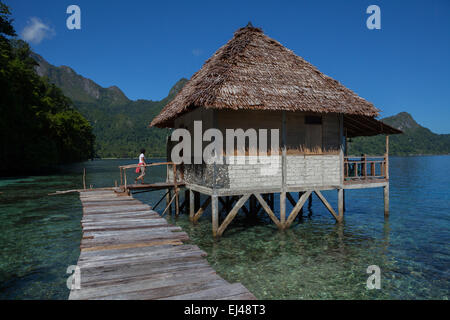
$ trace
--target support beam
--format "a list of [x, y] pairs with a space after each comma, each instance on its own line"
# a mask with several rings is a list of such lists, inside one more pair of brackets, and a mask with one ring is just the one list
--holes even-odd
[[324, 197], [320, 191], [318, 190], [316, 190], [314, 191], [321, 201], [329, 211], [334, 217], [335, 218], [337, 222], [341, 222], [340, 221], [338, 216], [332, 207]]
[[[303, 207], [302, 207], [299, 212], [299, 215], [297, 216], [302, 217], [303, 215]], [[299, 200], [301, 197], [304, 193], [305, 192], [299, 192]]]
[[303, 206], [310, 195], [312, 191], [307, 191], [301, 196], [289, 215], [289, 216], [285, 224], [285, 228], [288, 228], [292, 223], [296, 217], [298, 213]]
[[284, 226], [286, 221], [286, 192], [281, 192], [280, 195], [280, 221], [282, 226]]
[[219, 223], [218, 204], [218, 196], [216, 195], [212, 195], [211, 198], [211, 204], [212, 226], [213, 236], [216, 237], [217, 235], [218, 227]]
[[276, 225], [281, 229], [282, 229], [282, 226], [280, 222], [277, 218], [274, 213], [271, 209], [267, 203], [260, 194], [254, 194], [254, 195], [269, 216]]
[[384, 214], [385, 218], [389, 217], [389, 184], [387, 184], [384, 188]]
[[218, 229], [216, 235], [218, 237], [220, 237], [231, 222], [237, 214], [239, 210], [245, 203], [250, 196], [252, 194], [244, 194], [237, 202], [233, 208], [229, 213]]
[[338, 205], [339, 221], [342, 221], [344, 216], [344, 189], [338, 189]]
[[193, 218], [193, 222], [197, 222], [200, 217], [204, 212], [211, 202], [211, 197], [207, 197], [207, 198], [202, 205], [195, 214]]
[[172, 215], [172, 207], [171, 202], [172, 204], [171, 198], [172, 200], [172, 193], [170, 188], [167, 189], [166, 202], [166, 209], [168, 208], [169, 211], [168, 212], [169, 215]]
[[194, 192], [191, 188], [189, 191], [189, 217], [190, 221], [194, 221], [193, 220], [195, 214], [195, 210], [194, 205], [195, 205], [194, 198]]

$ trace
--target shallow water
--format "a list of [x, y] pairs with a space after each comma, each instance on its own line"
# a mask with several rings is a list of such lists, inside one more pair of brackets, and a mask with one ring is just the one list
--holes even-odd
[[[189, 233], [192, 241], [208, 253], [208, 260], [221, 276], [231, 282], [241, 282], [259, 299], [448, 299], [450, 286], [449, 272], [450, 260], [450, 156], [432, 156], [428, 157], [392, 157], [390, 163], [390, 202], [391, 214], [389, 220], [383, 220], [383, 189], [350, 190], [346, 192], [346, 205], [345, 222], [339, 226], [315, 196], [311, 211], [305, 210], [304, 217], [284, 232], [279, 232], [266, 215], [261, 214], [255, 221], [239, 215], [229, 226], [219, 241], [212, 240], [210, 212], [206, 212], [195, 226], [191, 225], [186, 215], [169, 219]], [[60, 173], [53, 175], [0, 180], [0, 299], [67, 299], [66, 270], [69, 265], [76, 264], [79, 255], [81, 206], [77, 194], [46, 196], [51, 192], [82, 187], [82, 169], [87, 168], [87, 184], [97, 187], [110, 186], [119, 179], [117, 165], [133, 163], [133, 160], [103, 160], [62, 167]], [[381, 270], [381, 290], [368, 290], [365, 285], [368, 277], [366, 270], [369, 265], [378, 265]], [[154, 205], [164, 193], [158, 192], [136, 194], [135, 198]], [[157, 181], [166, 173], [161, 167], [147, 172], [150, 179]], [[337, 192], [323, 192], [332, 205], [336, 208]]]

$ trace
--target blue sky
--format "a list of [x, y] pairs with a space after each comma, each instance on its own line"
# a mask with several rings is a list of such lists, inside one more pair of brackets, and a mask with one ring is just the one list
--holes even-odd
[[[41, 24], [41, 38], [35, 37], [31, 47], [53, 65], [68, 65], [78, 73], [106, 87], [116, 85], [130, 98], [158, 100], [166, 96], [172, 85], [182, 77], [190, 78], [216, 50], [232, 37], [235, 30], [251, 21], [254, 25], [262, 28], [264, 32], [307, 60], [324, 73], [336, 79], [382, 110], [382, 118], [407, 110], [423, 125], [438, 133], [450, 133], [450, 1], [351, 0], [333, 1], [212, 1], [103, 1], [63, 0], [43, 1], [3, 0], [11, 8], [17, 33], [21, 35], [26, 27]], [[66, 7], [76, 3], [81, 9], [81, 30], [67, 30], [66, 25]], [[367, 8], [372, 3], [381, 8], [381, 30], [370, 30], [366, 28]]]

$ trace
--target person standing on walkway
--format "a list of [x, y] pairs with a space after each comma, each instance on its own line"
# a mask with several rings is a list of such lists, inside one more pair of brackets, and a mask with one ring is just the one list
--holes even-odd
[[136, 170], [136, 173], [140, 173], [140, 175], [135, 179], [135, 183], [137, 183], [138, 180], [141, 180], [142, 185], [144, 182], [145, 171], [146, 167], [145, 168], [146, 163], [145, 158], [145, 149], [141, 149], [140, 151], [139, 162], [138, 166]]

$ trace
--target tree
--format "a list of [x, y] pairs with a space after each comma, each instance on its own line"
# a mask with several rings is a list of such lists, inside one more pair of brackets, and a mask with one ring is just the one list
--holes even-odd
[[71, 100], [64, 96], [61, 90], [37, 75], [34, 69], [37, 63], [30, 56], [31, 50], [27, 43], [15, 38], [16, 34], [11, 23], [9, 8], [0, 1], [0, 88], [2, 93], [0, 97], [0, 159], [2, 166], [0, 170], [2, 174], [17, 174], [17, 169], [22, 174], [29, 171], [37, 171], [42, 168], [58, 164], [84, 160], [93, 157], [94, 138], [91, 125], [80, 113], [73, 108]]

